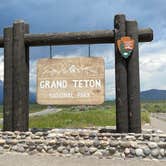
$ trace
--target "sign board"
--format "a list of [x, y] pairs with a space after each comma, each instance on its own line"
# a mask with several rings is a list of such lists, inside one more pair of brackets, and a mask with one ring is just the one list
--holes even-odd
[[39, 59], [37, 66], [37, 103], [45, 105], [79, 105], [83, 104], [92, 105], [102, 104], [104, 101], [104, 97], [105, 79], [104, 75], [105, 71], [104, 66], [104, 59], [97, 57], [80, 57], [78, 58], [67, 58], [45, 59]]

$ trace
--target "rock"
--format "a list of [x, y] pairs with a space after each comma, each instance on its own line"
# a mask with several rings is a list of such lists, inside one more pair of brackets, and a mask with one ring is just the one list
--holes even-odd
[[158, 145], [160, 148], [165, 148], [166, 150], [166, 142], [159, 142]]
[[0, 139], [0, 145], [2, 145], [6, 143], [6, 140], [2, 139]]
[[35, 144], [42, 144], [43, 142], [44, 141], [40, 139], [36, 139], [34, 140]]
[[87, 153], [89, 150], [86, 146], [85, 147], [81, 147], [79, 148], [79, 152], [82, 154], [87, 154]]
[[96, 152], [97, 150], [98, 149], [94, 147], [90, 147], [89, 150], [90, 153], [92, 154]]
[[53, 145], [57, 143], [57, 140], [55, 139], [51, 140], [49, 140], [48, 144], [51, 145]]
[[17, 146], [16, 145], [12, 147], [11, 150], [13, 151], [17, 151]]
[[125, 152], [124, 150], [125, 155], [126, 155], [130, 154], [130, 149], [129, 148], [125, 148]]
[[132, 136], [128, 135], [124, 138], [127, 140], [130, 140], [135, 141], [136, 140], [135, 136]]
[[80, 153], [76, 153], [75, 156], [79, 158], [80, 157], [83, 155]]
[[[32, 135], [31, 134], [31, 138], [34, 139], [40, 139], [40, 136]], [[21, 137], [22, 139], [22, 136]]]
[[90, 141], [86, 141], [85, 144], [86, 146], [91, 147], [89, 146], [93, 145], [93, 141], [89, 140]]
[[36, 146], [34, 145], [30, 145], [29, 147], [29, 151], [31, 151], [35, 150]]
[[9, 149], [11, 147], [9, 145], [5, 144], [3, 146], [4, 149]]
[[75, 149], [73, 148], [70, 149], [70, 154], [74, 154], [75, 153]]
[[78, 144], [80, 147], [84, 147], [85, 143], [85, 141], [84, 140], [80, 140], [78, 143]]
[[160, 149], [160, 154], [163, 158], [165, 155], [165, 150], [164, 149]]
[[41, 145], [37, 145], [37, 148], [36, 146], [37, 151], [41, 152], [43, 148], [43, 146]]
[[[154, 129], [146, 129], [144, 132], [148, 134], [152, 134], [153, 130]], [[145, 123], [144, 126], [150, 126], [150, 124], [149, 123]]]
[[16, 145], [12, 147], [12, 150], [17, 152], [21, 152], [21, 153], [25, 152], [25, 150], [23, 146], [21, 145]]
[[71, 136], [74, 136], [75, 137], [79, 135], [79, 133], [75, 131], [73, 131], [72, 133], [71, 131]]
[[157, 149], [153, 149], [151, 152], [151, 154], [152, 156], [157, 158], [159, 154], [160, 153], [158, 149], [156, 148]]
[[110, 147], [108, 150], [110, 155], [114, 155], [116, 151], [116, 148], [114, 147]]
[[109, 144], [109, 142], [107, 141], [101, 140], [100, 143], [101, 146], [104, 147], [108, 146]]
[[17, 152], [25, 152], [25, 148], [21, 145], [17, 145]]
[[79, 148], [77, 147], [74, 148], [74, 149], [77, 154], [79, 152]]
[[157, 158], [158, 159], [162, 159], [162, 156], [159, 154]]
[[103, 150], [105, 149], [101, 150], [102, 154], [102, 155], [106, 157], [107, 156], [109, 156], [110, 152], [109, 154], [109, 150]]
[[122, 142], [121, 141], [120, 146], [124, 148], [129, 148], [130, 146], [130, 142]]
[[75, 147], [79, 144], [75, 141], [69, 141], [70, 146], [73, 147]]
[[49, 149], [48, 148], [47, 153], [51, 154], [55, 152], [54, 151], [51, 147], [51, 149]]
[[98, 147], [100, 145], [100, 141], [96, 139], [96, 140], [93, 141], [93, 145], [96, 147]]
[[116, 158], [121, 158], [121, 153], [117, 152], [112, 156]]
[[151, 152], [149, 148], [150, 147], [144, 147], [143, 150], [143, 154], [144, 152], [145, 156], [148, 156]]
[[66, 149], [65, 149], [61, 152], [64, 154], [68, 154], [70, 152]]
[[47, 138], [56, 138], [57, 134], [55, 133], [49, 133], [47, 136]]
[[142, 135], [139, 137], [138, 136], [138, 140], [143, 141], [143, 139], [144, 139]]
[[116, 141], [111, 140], [110, 139], [109, 144], [111, 147], [115, 147], [118, 146], [119, 143]]
[[64, 146], [61, 146], [57, 148], [57, 151], [60, 153], [62, 153], [65, 148]]
[[90, 135], [88, 136], [93, 138], [97, 136], [97, 133], [96, 132], [92, 132], [89, 134]]
[[2, 148], [0, 145], [0, 154], [3, 154], [4, 152], [3, 146]]
[[98, 152], [97, 150], [94, 154], [94, 156], [101, 158], [102, 156], [102, 152], [98, 150]]
[[137, 148], [138, 147], [137, 142], [131, 141], [130, 142], [130, 146], [133, 148]]
[[14, 139], [7, 139], [6, 142], [6, 144], [10, 144], [15, 145], [18, 143], [18, 140]]
[[158, 143], [153, 142], [149, 142], [148, 144], [149, 148], [154, 149], [155, 147], [156, 149], [158, 145], [156, 144]]
[[139, 148], [135, 150], [136, 156], [140, 157], [144, 155], [143, 152], [143, 150]]
[[43, 136], [43, 132], [36, 132], [35, 135], [37, 136], [41, 136], [39, 137]]
[[159, 136], [157, 136], [153, 138], [154, 143], [155, 142], [159, 142], [160, 140]]
[[134, 155], [135, 155], [135, 149], [131, 148], [130, 151], [131, 154]]
[[121, 158], [125, 159], [125, 154], [123, 152], [121, 155]]
[[158, 134], [162, 134], [163, 132], [164, 131], [157, 129], [159, 130], [156, 130], [157, 135]]

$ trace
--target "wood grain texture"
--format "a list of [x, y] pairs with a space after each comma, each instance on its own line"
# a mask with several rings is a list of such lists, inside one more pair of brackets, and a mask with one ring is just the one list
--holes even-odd
[[[114, 31], [110, 30], [97, 30], [99, 31], [80, 32], [73, 32], [55, 33], [37, 34], [25, 34], [24, 36], [25, 44], [29, 46], [34, 46], [59, 45], [63, 45], [82, 44], [91, 44], [114, 43], [115, 41], [114, 35]], [[153, 40], [153, 32], [151, 28], [148, 28], [144, 29], [140, 29], [138, 32], [139, 42], [149, 42]], [[3, 37], [0, 37], [0, 47], [4, 47], [4, 41]]]
[[[77, 105], [86, 104], [91, 105], [102, 104], [104, 101], [104, 89], [105, 85], [104, 74], [105, 70], [104, 69], [104, 61], [102, 58], [98, 58], [90, 57], [92, 58], [84, 57], [78, 58], [66, 58], [46, 59], [42, 59], [38, 61], [37, 68], [37, 101], [39, 104], [54, 105], [54, 104], [61, 105]], [[44, 82], [49, 81], [49, 83], [58, 81], [56, 80], [61, 81], [65, 80], [67, 86], [61, 87], [56, 86], [48, 88]], [[101, 87], [97, 86], [90, 86], [90, 81], [84, 82], [86, 80], [97, 80], [101, 80]], [[95, 82], [91, 81], [91, 83], [94, 83], [93, 85], [96, 85]], [[80, 80], [81, 84], [78, 84]]]
[[[29, 46], [25, 45], [24, 44], [25, 48], [25, 65], [26, 63], [25, 71], [26, 69], [25, 76], [26, 74], [25, 80], [26, 78], [25, 82], [26, 80], [26, 87], [25, 92], [26, 90], [25, 94], [26, 92], [25, 105], [26, 108], [25, 113], [25, 130], [27, 130], [28, 132], [29, 126], [29, 58], [30, 60], [29, 55]], [[29, 24], [25, 24], [24, 34], [25, 33], [29, 33]]]
[[114, 20], [115, 36], [115, 69], [116, 87], [116, 122], [117, 132], [121, 133], [125, 133], [128, 132], [128, 103], [127, 86], [127, 63], [125, 59], [122, 56], [118, 49], [117, 42], [117, 40], [126, 35], [126, 23], [125, 16], [123, 15], [116, 15]]
[[138, 29], [137, 22], [135, 21], [127, 21], [126, 26], [127, 24], [127, 35], [131, 37], [135, 40], [135, 46], [131, 56], [128, 59], [128, 83], [127, 81], [128, 89], [128, 96], [129, 122], [129, 132], [138, 133], [142, 132], [141, 131], [141, 120], [140, 101], [140, 86], [139, 67], [139, 60], [138, 41]]
[[8, 131], [12, 131], [13, 127], [13, 118], [12, 120], [13, 112], [13, 28], [11, 27], [9, 27], [4, 29], [4, 65], [4, 99], [3, 116], [3, 130]]
[[13, 25], [13, 30], [14, 28], [13, 35], [13, 57], [14, 55], [13, 64], [13, 89], [14, 110], [13, 117], [13, 130], [26, 131], [28, 130], [27, 122], [28, 120], [27, 116], [28, 114], [28, 102], [29, 104], [28, 97], [29, 99], [28, 93], [29, 89], [28, 84], [29, 77], [28, 79], [29, 65], [29, 60], [27, 57], [27, 51], [25, 47], [24, 40], [24, 35], [25, 31], [28, 31], [24, 23], [25, 22], [15, 22]]

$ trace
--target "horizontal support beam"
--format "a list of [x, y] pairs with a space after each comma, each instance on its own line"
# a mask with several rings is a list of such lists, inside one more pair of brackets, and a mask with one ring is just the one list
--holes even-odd
[[[57, 45], [64, 45], [83, 44], [99, 44], [110, 43], [114, 43], [114, 31], [112, 30], [103, 30], [99, 31], [81, 32], [73, 32], [57, 33], [39, 34], [25, 34], [24, 37], [25, 44], [29, 46], [38, 46]], [[138, 31], [139, 41], [140, 42], [149, 42], [153, 40], [153, 32], [151, 28], [146, 28], [148, 29], [142, 29]], [[0, 37], [0, 47], [3, 47], [4, 45], [4, 41], [3, 37]]]

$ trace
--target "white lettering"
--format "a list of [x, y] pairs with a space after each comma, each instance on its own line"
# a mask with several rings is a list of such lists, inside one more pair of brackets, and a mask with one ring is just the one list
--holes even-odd
[[64, 88], [62, 89], [67, 88], [67, 81], [65, 80], [55, 80], [53, 81], [43, 80], [41, 81], [40, 82], [40, 88], [43, 88], [41, 89], [46, 88], [47, 89], [48, 88], [52, 89], [55, 88], [60, 88], [60, 89]]
[[75, 88], [86, 88], [84, 87], [89, 88], [87, 87], [94, 88], [101, 88], [101, 80], [72, 80], [74, 87]]

